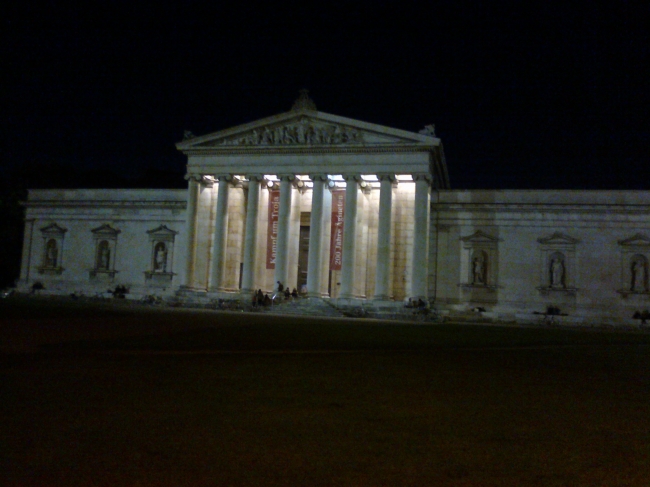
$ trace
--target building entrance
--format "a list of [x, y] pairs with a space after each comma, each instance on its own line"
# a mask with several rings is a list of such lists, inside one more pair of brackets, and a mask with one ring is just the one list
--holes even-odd
[[299, 291], [303, 291], [306, 287], [307, 283], [308, 263], [309, 239], [310, 231], [310, 227], [308, 226], [301, 225], [300, 230], [299, 246], [298, 265], [298, 274], [297, 283]]

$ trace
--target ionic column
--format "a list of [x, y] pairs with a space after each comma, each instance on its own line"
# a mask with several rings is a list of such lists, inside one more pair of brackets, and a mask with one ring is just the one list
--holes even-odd
[[375, 290], [374, 299], [385, 300], [390, 299], [390, 277], [391, 255], [391, 225], [392, 203], [392, 192], [395, 176], [384, 174], [378, 176], [380, 183], [380, 194], [378, 224], [377, 251]]
[[228, 216], [228, 203], [229, 181], [230, 177], [226, 176], [218, 176], [218, 189], [216, 213], [213, 237], [212, 258], [210, 268], [210, 282], [209, 286], [210, 290], [215, 291], [223, 289], [223, 278], [225, 267], [227, 238]]
[[356, 230], [357, 210], [358, 186], [359, 176], [344, 176], [346, 183], [346, 203], [344, 221], [343, 250], [342, 261], [340, 298], [350, 298], [354, 297], [353, 289], [356, 259], [355, 260], [356, 246]]
[[188, 202], [186, 212], [186, 249], [185, 272], [183, 287], [192, 287], [194, 283], [194, 267], [196, 251], [196, 229], [197, 207], [199, 188], [199, 182], [203, 177], [196, 174], [188, 174], [184, 177], [188, 180]]
[[255, 290], [254, 284], [255, 262], [257, 242], [257, 234], [260, 190], [260, 183], [263, 178], [263, 175], [249, 175], [246, 221], [242, 278], [242, 292], [251, 292]]
[[311, 211], [308, 259], [307, 292], [309, 297], [321, 297], [321, 282], [323, 226], [324, 208], [323, 204], [325, 188], [328, 179], [326, 175], [310, 175], [310, 178], [313, 182], [312, 205]]
[[274, 278], [276, 282], [279, 281], [286, 287], [288, 284], [288, 259], [290, 220], [292, 192], [292, 182], [296, 177], [292, 175], [280, 175], [280, 202], [278, 218], [278, 229], [276, 255], [275, 269]]
[[429, 236], [430, 187], [430, 175], [414, 175], [413, 178], [415, 182], [414, 221], [413, 252], [411, 279], [411, 297], [415, 299], [421, 299], [426, 302], [428, 295], [428, 260], [429, 254], [428, 250]]

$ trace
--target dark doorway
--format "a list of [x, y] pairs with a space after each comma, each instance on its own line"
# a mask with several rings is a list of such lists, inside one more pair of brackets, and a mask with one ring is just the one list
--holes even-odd
[[298, 290], [302, 291], [304, 286], [306, 287], [307, 282], [308, 264], [309, 239], [310, 231], [310, 226], [301, 226], [300, 229], [299, 250], [298, 263], [298, 278], [297, 280]]

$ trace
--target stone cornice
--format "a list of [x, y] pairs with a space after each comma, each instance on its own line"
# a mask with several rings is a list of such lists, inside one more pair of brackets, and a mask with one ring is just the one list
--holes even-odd
[[62, 208], [80, 207], [85, 208], [120, 208], [124, 207], [131, 208], [158, 208], [181, 209], [185, 209], [188, 204], [184, 201], [113, 201], [105, 200], [101, 201], [95, 200], [64, 201], [58, 200], [40, 200], [34, 201], [21, 202], [21, 205], [28, 208], [51, 207]]
[[581, 213], [608, 212], [607, 213], [627, 214], [631, 213], [640, 214], [650, 213], [650, 204], [645, 205], [623, 204], [536, 204], [480, 203], [441, 203], [431, 202], [431, 209], [440, 212], [461, 212], [490, 213], [561, 213], [563, 214], [568, 212]]
[[386, 146], [274, 146], [270, 147], [244, 146], [231, 146], [201, 147], [186, 149], [183, 152], [187, 155], [222, 155], [226, 156], [235, 155], [241, 155], [263, 157], [276, 154], [284, 155], [289, 154], [303, 155], [308, 154], [359, 154], [382, 153], [408, 153], [429, 152], [435, 150], [435, 145], [404, 145], [386, 144]]

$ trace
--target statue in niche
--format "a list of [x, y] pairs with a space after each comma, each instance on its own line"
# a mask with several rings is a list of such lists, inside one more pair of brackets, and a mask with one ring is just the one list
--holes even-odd
[[632, 274], [632, 285], [631, 290], [635, 292], [645, 292], [646, 290], [645, 281], [646, 283], [646, 269], [645, 264], [642, 260], [638, 259], [632, 263], [631, 276]]
[[561, 258], [557, 257], [552, 259], [550, 271], [551, 281], [551, 288], [564, 288], [564, 277], [565, 269], [564, 264]]
[[154, 252], [154, 271], [157, 272], [162, 273], [166, 272], [167, 260], [167, 250], [165, 245], [163, 242], [159, 242], [155, 247]]
[[57, 243], [55, 239], [50, 239], [47, 243], [46, 247], [45, 260], [45, 267], [49, 267], [53, 268], [57, 267], [58, 255]]
[[100, 243], [99, 247], [98, 258], [98, 269], [109, 270], [110, 268], [110, 250], [108, 242], [104, 240]]
[[472, 270], [473, 274], [473, 284], [478, 285], [485, 285], [485, 268], [483, 260], [480, 255], [473, 259], [473, 266]]

